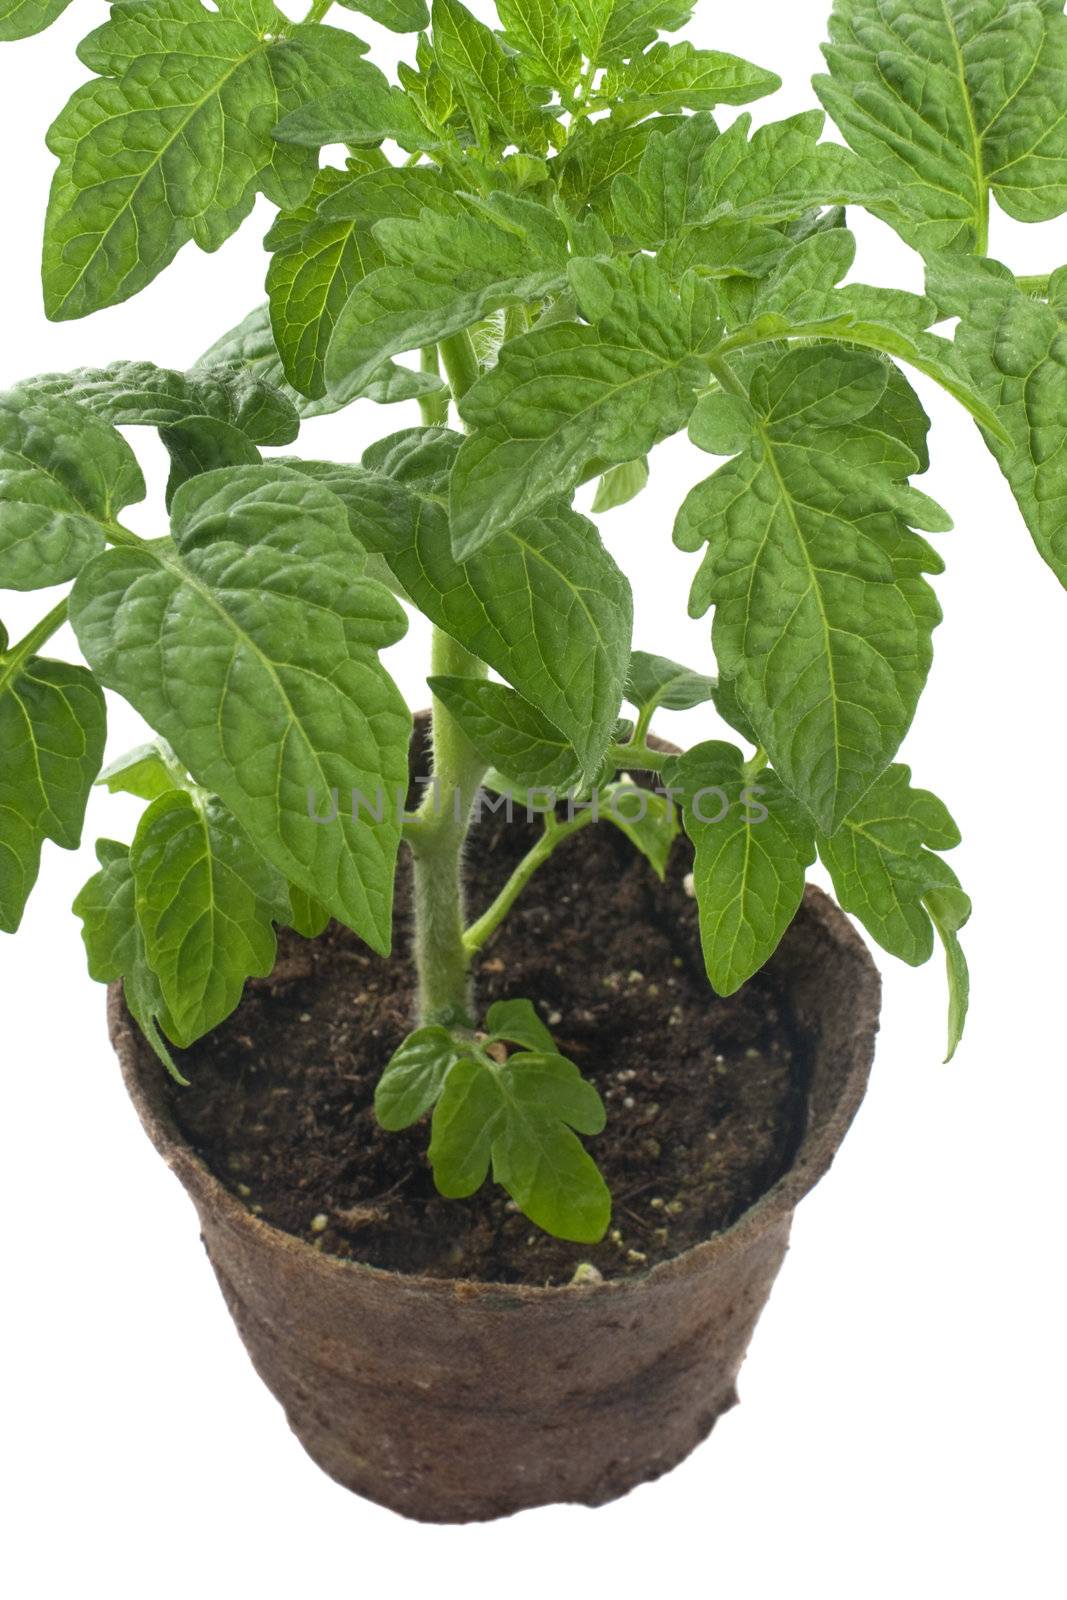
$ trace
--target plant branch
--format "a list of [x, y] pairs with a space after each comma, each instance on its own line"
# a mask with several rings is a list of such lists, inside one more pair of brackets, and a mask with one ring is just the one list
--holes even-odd
[[39, 650], [68, 620], [68, 602], [65, 597], [19, 641], [0, 657], [0, 693], [18, 675], [26, 661], [32, 658]]
[[544, 830], [541, 836], [515, 869], [496, 898], [482, 915], [467, 929], [463, 939], [464, 946], [469, 956], [479, 951], [503, 921], [522, 892], [536, 872], [548, 859], [562, 842], [596, 820], [592, 809], [582, 812], [565, 822], [558, 821], [552, 813], [546, 815]]

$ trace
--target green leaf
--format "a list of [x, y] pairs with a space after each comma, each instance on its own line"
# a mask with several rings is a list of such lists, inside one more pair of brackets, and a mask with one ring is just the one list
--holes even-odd
[[463, 1058], [463, 1052], [447, 1029], [439, 1025], [420, 1028], [408, 1036], [394, 1053], [383, 1072], [375, 1091], [375, 1112], [379, 1124], [388, 1131], [398, 1131], [418, 1121], [438, 1100], [450, 1069]]
[[685, 829], [695, 847], [694, 885], [700, 920], [701, 940], [709, 979], [719, 994], [732, 994], [770, 958], [797, 912], [804, 892], [806, 867], [815, 857], [814, 827], [774, 773], [766, 769], [750, 780], [739, 749], [723, 742], [710, 741], [667, 763], [662, 776], [662, 786], [681, 795]]
[[595, 1242], [603, 1236], [610, 1219], [610, 1195], [592, 1159], [571, 1130], [595, 1134], [604, 1126], [604, 1110], [598, 1094], [572, 1063], [555, 1054], [518, 1053], [498, 1070], [482, 1062], [461, 1060], [449, 1072], [434, 1112], [429, 1155], [438, 1189], [449, 1197], [466, 1197], [483, 1184], [491, 1159], [494, 1176], [533, 1222], [555, 1236], [577, 1242]]
[[969, 380], [952, 343], [926, 330], [939, 314], [933, 300], [908, 293], [857, 284], [835, 287], [854, 262], [855, 240], [846, 229], [814, 233], [791, 248], [757, 290], [751, 308], [751, 323], [732, 336], [730, 343], [741, 346], [799, 336], [838, 340], [895, 357], [935, 380], [993, 433], [1007, 439], [1000, 421]]
[[[396, 794], [406, 792], [410, 715], [376, 653], [401, 638], [406, 624], [399, 606], [382, 586], [361, 576], [362, 559], [342, 506], [326, 489], [274, 465], [209, 473], [184, 485], [173, 502], [173, 543], [110, 550], [85, 568], [72, 595], [71, 617], [82, 649], [102, 682], [120, 693], [163, 735], [198, 782], [223, 800], [270, 862], [381, 953], [389, 950], [394, 867], [399, 840]], [[380, 819], [351, 804], [354, 790], [382, 815]], [[339, 814], [328, 820], [335, 790]]]
[[[618, 175], [636, 173], [647, 149], [674, 128], [684, 127], [687, 119], [679, 116], [652, 119], [637, 125], [618, 123], [613, 119], [586, 121], [574, 126], [563, 149], [549, 163], [564, 202], [575, 211], [589, 204], [596, 215], [609, 222], [613, 216], [611, 199], [613, 182]], [[584, 250], [584, 254], [610, 253], [610, 242], [604, 251]]]
[[578, 6], [578, 21], [587, 55], [598, 64], [628, 58], [652, 44], [660, 32], [675, 32], [688, 22], [694, 8], [694, 0], [613, 0], [586, 0]]
[[300, 392], [316, 399], [326, 393], [325, 368], [327, 351], [340, 315], [359, 283], [383, 264], [384, 258], [368, 226], [353, 220], [323, 218], [319, 203], [350, 183], [349, 174], [330, 170], [321, 172], [307, 205], [295, 212], [282, 214], [264, 242], [273, 253], [266, 280], [273, 336], [287, 380]]
[[[679, 513], [674, 540], [682, 550], [709, 546], [690, 599], [693, 616], [715, 607], [713, 638], [717, 662], [779, 775], [827, 832], [833, 832], [889, 763], [907, 730], [932, 659], [931, 636], [941, 612], [922, 574], [942, 570], [938, 556], [910, 528], [947, 529], [946, 513], [906, 482], [919, 463], [896, 429], [895, 404], [885, 404], [890, 371], [883, 362], [861, 351], [815, 345], [791, 351], [750, 379], [750, 437], [742, 453], [690, 492]], [[731, 429], [737, 424], [736, 402], [728, 395]]]
[[710, 151], [720, 135], [711, 115], [699, 113], [645, 143], [636, 175], [623, 172], [615, 177], [611, 188], [614, 210], [622, 228], [638, 245], [659, 246], [688, 226], [706, 219], [712, 201], [705, 178]]
[[493, 668], [573, 744], [586, 774], [594, 773], [613, 734], [629, 657], [633, 605], [628, 584], [588, 520], [562, 506], [551, 506], [518, 522], [488, 550], [460, 563], [451, 553], [446, 497], [449, 473], [462, 441], [445, 429], [411, 429], [376, 443], [365, 455], [362, 470], [325, 463], [293, 463], [338, 493], [349, 510], [353, 531], [364, 547], [384, 558], [401, 587], [423, 614]]
[[394, 355], [440, 342], [506, 305], [541, 299], [565, 285], [567, 260], [565, 230], [550, 212], [533, 202], [494, 196], [496, 204], [507, 208], [494, 217], [443, 215], [427, 209], [417, 219], [395, 218], [378, 222], [374, 238], [392, 262], [364, 279], [341, 312], [326, 364], [327, 383], [335, 396], [349, 398], [361, 394], [383, 362]]
[[148, 962], [158, 979], [168, 1018], [167, 1031], [176, 1044], [187, 1048], [237, 1009], [248, 977], [268, 975], [274, 966], [277, 950], [273, 919], [283, 921], [289, 909], [287, 889], [281, 875], [263, 859], [234, 818], [217, 800], [173, 789], [154, 800], [141, 818], [131, 851], [137, 919], [143, 934]]
[[600, 792], [599, 817], [614, 824], [646, 858], [661, 881], [665, 879], [671, 848], [679, 830], [674, 808], [665, 797], [638, 787], [627, 776], [623, 781], [606, 785]]
[[423, 0], [339, 0], [348, 9], [362, 13], [386, 28], [396, 33], [418, 32], [426, 28], [429, 22], [429, 13]]
[[1067, 23], [1058, 0], [894, 0], [836, 0], [824, 53], [831, 72], [814, 80], [816, 92], [853, 148], [876, 169], [894, 200], [889, 208], [872, 207], [922, 252], [946, 248], [985, 252], [990, 192], [1010, 217], [1029, 222], [1051, 219], [1067, 208], [1067, 115], [1061, 90], [1067, 74]]
[[709, 373], [699, 356], [713, 347], [720, 332], [712, 290], [689, 278], [677, 298], [651, 258], [639, 256], [629, 265], [572, 260], [569, 275], [586, 323], [558, 323], [510, 340], [501, 350], [498, 365], [470, 388], [459, 408], [472, 433], [461, 449], [451, 481], [452, 542], [457, 556], [466, 557], [509, 527], [518, 517], [574, 488], [593, 459], [611, 464], [629, 462], [684, 426]]
[[209, 418], [194, 418], [177, 426], [161, 430], [161, 438], [170, 456], [171, 468], [166, 489], [166, 506], [170, 509], [178, 489], [191, 478], [226, 467], [254, 466], [262, 462], [260, 451], [243, 432], [226, 423]]
[[556, 1049], [552, 1034], [539, 1017], [531, 1001], [527, 999], [497, 1001], [489, 1008], [486, 1019], [486, 1027], [492, 1039], [517, 1044], [530, 1051], [554, 1054]]
[[574, 89], [581, 74], [581, 53], [575, 38], [575, 16], [568, 0], [510, 0], [497, 0], [496, 9], [503, 27], [505, 40], [518, 54], [519, 71], [533, 84], [552, 86], [566, 93]]
[[929, 791], [912, 788], [910, 768], [899, 764], [889, 767], [832, 837], [818, 836], [819, 855], [831, 874], [835, 893], [843, 909], [855, 915], [884, 949], [911, 965], [922, 965], [932, 955], [934, 932], [930, 914], [924, 902], [933, 892], [960, 889], [953, 870], [933, 852], [953, 849], [960, 841], [959, 831], [943, 803]]
[[274, 129], [274, 137], [282, 143], [293, 144], [317, 150], [328, 144], [376, 147], [389, 138], [410, 152], [432, 149], [440, 141], [427, 128], [418, 115], [412, 98], [390, 84], [382, 72], [367, 61], [350, 62], [345, 84], [319, 99], [308, 101], [284, 117]]
[[971, 913], [971, 899], [959, 888], [932, 889], [923, 900], [945, 949], [949, 997], [948, 1036], [946, 1062], [952, 1059], [963, 1034], [969, 1003], [970, 984], [968, 964], [957, 934], [967, 922]]
[[77, 90], [48, 133], [49, 147], [59, 159], [45, 229], [44, 278], [46, 311], [53, 320], [72, 318], [127, 299], [148, 284], [190, 239], [206, 250], [218, 249], [250, 212], [258, 192], [283, 208], [303, 203], [318, 165], [313, 152], [277, 144], [269, 132], [287, 113], [337, 87], [359, 67], [364, 46], [348, 32], [319, 26], [294, 26], [267, 0], [224, 0], [211, 12], [197, 0], [124, 0], [112, 7], [111, 19], [82, 42], [80, 58], [99, 77]]
[[303, 937], [311, 939], [317, 937], [323, 933], [331, 920], [329, 911], [311, 896], [295, 885], [289, 885], [290, 909], [286, 923]]
[[126, 1004], [149, 1043], [176, 1082], [186, 1087], [189, 1083], [179, 1071], [160, 1032], [159, 1023], [167, 1020], [160, 986], [147, 961], [142, 933], [136, 916], [134, 880], [129, 848], [115, 841], [99, 840], [96, 847], [101, 869], [86, 883], [73, 904], [74, 913], [83, 921], [82, 934], [91, 978], [104, 984], [123, 980]]
[[673, 711], [688, 710], [711, 699], [717, 685], [717, 680], [680, 665], [668, 658], [635, 650], [631, 655], [624, 697], [637, 709], [639, 714], [646, 717], [659, 707]]
[[580, 761], [572, 744], [536, 708], [509, 687], [489, 681], [464, 678], [432, 677], [427, 680], [431, 691], [460, 725], [477, 752], [509, 782], [520, 787], [538, 786], [564, 792], [580, 775]]
[[[236, 327], [225, 334], [201, 357], [197, 367], [215, 364], [253, 375], [283, 392], [293, 403], [300, 417], [306, 420], [335, 412], [347, 404], [328, 395], [310, 400], [288, 385], [271, 326], [269, 305], [264, 304], [253, 311]], [[375, 374], [364, 390], [364, 397], [377, 403], [390, 404], [440, 393], [444, 386], [436, 375], [412, 370], [387, 362]]]
[[186, 782], [185, 774], [169, 749], [161, 740], [135, 747], [107, 766], [96, 781], [111, 793], [127, 793], [148, 801], [153, 801], [184, 786]]
[[596, 91], [596, 101], [611, 106], [615, 115], [637, 121], [656, 113], [668, 113], [683, 109], [712, 111], [717, 105], [738, 105], [758, 99], [781, 88], [781, 78], [737, 57], [720, 51], [696, 49], [689, 41], [671, 45], [660, 41], [643, 54], [635, 56], [626, 64], [609, 68], [603, 86]]
[[105, 368], [84, 368], [39, 376], [20, 386], [21, 390], [75, 402], [112, 426], [137, 425], [169, 429], [211, 420], [232, 427], [257, 445], [284, 445], [296, 439], [300, 421], [290, 400], [266, 379], [249, 370], [233, 371], [222, 365], [214, 368], [206, 364], [191, 373], [164, 369], [146, 361], [116, 362]]
[[9, 41], [25, 38], [45, 30], [66, 10], [71, 0], [0, 0], [0, 41]]
[[548, 146], [549, 119], [533, 105], [499, 38], [457, 0], [432, 0], [433, 51], [436, 64], [454, 86], [465, 107], [481, 143], [491, 136], [497, 144], [513, 144], [529, 153], [542, 153]]
[[1067, 409], [1067, 332], [1053, 308], [1023, 293], [1007, 269], [994, 262], [973, 262], [942, 257], [928, 263], [928, 287], [944, 312], [961, 316], [954, 345], [971, 380], [995, 412], [1008, 439], [1002, 441], [986, 430], [985, 438], [1008, 481], [1040, 553], [1063, 584], [1067, 585], [1067, 436], [1063, 427]]
[[649, 463], [647, 455], [611, 468], [599, 479], [591, 509], [594, 514], [601, 514], [631, 501], [646, 487], [649, 477]]
[[89, 672], [81, 667], [37, 657], [22, 661], [15, 652], [6, 659], [0, 656], [0, 931], [15, 933], [39, 872], [42, 844], [47, 838], [67, 850], [79, 846], [88, 795], [101, 766], [106, 732], [106, 714], [102, 693]]
[[86, 561], [103, 549], [108, 531], [124, 507], [144, 498], [145, 484], [131, 449], [114, 429], [70, 401], [38, 393], [30, 386], [0, 394], [0, 587], [21, 590], [49, 587], [75, 577]]

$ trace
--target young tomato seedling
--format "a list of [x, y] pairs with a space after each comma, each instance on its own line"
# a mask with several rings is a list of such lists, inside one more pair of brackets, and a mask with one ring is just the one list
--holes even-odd
[[[267, 235], [266, 301], [181, 373], [138, 361], [27, 380], [0, 401], [0, 587], [70, 590], [20, 641], [0, 633], [0, 927], [16, 931], [47, 840], [74, 848], [95, 780], [146, 802], [132, 845], [101, 841], [100, 868], [76, 901], [94, 978], [124, 982], [128, 1006], [166, 1064], [234, 1012], [248, 978], [271, 971], [279, 925], [313, 938], [334, 917], [387, 956], [399, 851], [412, 859], [418, 999], [415, 1029], [384, 1067], [375, 1108], [389, 1130], [432, 1114], [428, 1155], [441, 1192], [466, 1197], [491, 1175], [542, 1229], [581, 1242], [604, 1234], [611, 1199], [583, 1140], [603, 1127], [604, 1105], [524, 996], [479, 1011], [477, 956], [541, 864], [591, 824], [619, 827], [661, 876], [679, 826], [688, 834], [708, 979], [727, 995], [768, 961], [794, 916], [817, 855], [842, 904], [890, 954], [917, 965], [942, 941], [950, 986], [950, 1053], [964, 1025], [968, 974], [958, 937], [971, 905], [943, 854], [959, 841], [951, 815], [896, 759], [931, 666], [943, 511], [914, 484], [927, 468], [927, 418], [910, 379], [932, 379], [969, 411], [1004, 472], [1043, 558], [1067, 583], [1067, 269], [1028, 279], [987, 258], [991, 196], [1012, 218], [1039, 223], [1067, 209], [1067, 23], [1057, 0], [1014, 6], [958, 0], [837, 0], [816, 93], [845, 142], [825, 138], [823, 109], [754, 123], [732, 109], [778, 89], [772, 70], [675, 38], [693, 9], [685, 0], [498, 0], [493, 26], [453, 0], [340, 0], [404, 37], [394, 84], [321, 0], [298, 22], [264, 0], [121, 0], [78, 50], [89, 75], [50, 128], [57, 168], [45, 225], [44, 298], [50, 318], [77, 318], [137, 294], [190, 242], [215, 251], [264, 196], [278, 208]], [[574, 494], [595, 481], [594, 516], [643, 492], [654, 446], [683, 430], [710, 460], [677, 515], [673, 545], [698, 556], [690, 613], [711, 616], [711, 648], [698, 671], [631, 649], [631, 588]], [[462, 857], [477, 798], [488, 791], [541, 811], [544, 831], [488, 909], [472, 922], [463, 903]], [[405, 605], [432, 623], [432, 785], [408, 807], [411, 715], [380, 657], [406, 630]], [[363, 400], [418, 403], [423, 423], [390, 433], [353, 464], [281, 455], [307, 420]], [[927, 294], [867, 286], [855, 272], [848, 206], [881, 217], [924, 259]], [[146, 489], [124, 427], [156, 427], [171, 458], [168, 537], [142, 538], [126, 520]], [[712, 702], [731, 735], [669, 757], [649, 734], [656, 713]], [[104, 771], [105, 688], [127, 700], [159, 737]], [[0, 37], [17, 38], [47, 26], [64, 0], [0, 6]], [[46, 644], [69, 617], [86, 665], [51, 660]]]

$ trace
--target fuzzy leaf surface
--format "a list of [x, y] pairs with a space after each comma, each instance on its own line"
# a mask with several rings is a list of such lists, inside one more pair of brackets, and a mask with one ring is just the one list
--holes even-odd
[[480, 755], [507, 780], [521, 788], [536, 786], [563, 791], [579, 776], [580, 762], [572, 744], [532, 705], [508, 686], [489, 681], [466, 678], [432, 677], [427, 681], [431, 691], [453, 716]]

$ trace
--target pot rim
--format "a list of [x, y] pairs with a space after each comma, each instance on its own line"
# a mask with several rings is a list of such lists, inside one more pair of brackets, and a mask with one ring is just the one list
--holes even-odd
[[837, 1096], [817, 1121], [810, 1119], [790, 1166], [765, 1193], [724, 1230], [631, 1278], [576, 1285], [523, 1285], [462, 1278], [441, 1278], [405, 1273], [327, 1254], [255, 1214], [219, 1179], [185, 1140], [164, 1097], [164, 1076], [143, 1070], [158, 1066], [126, 1009], [121, 982], [108, 987], [108, 1028], [132, 1102], [153, 1144], [201, 1209], [208, 1209], [229, 1227], [245, 1232], [260, 1245], [298, 1255], [309, 1270], [352, 1275], [351, 1279], [392, 1286], [412, 1294], [444, 1301], [489, 1304], [502, 1299], [535, 1303], [565, 1295], [626, 1294], [691, 1275], [748, 1246], [754, 1238], [789, 1216], [800, 1200], [826, 1172], [865, 1094], [874, 1052], [882, 982], [868, 948], [839, 907], [818, 887], [808, 884], [800, 916], [820, 927], [856, 967], [856, 1019], [851, 1063]]

